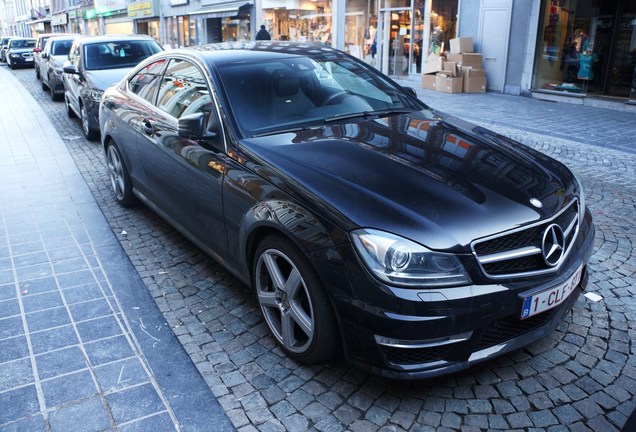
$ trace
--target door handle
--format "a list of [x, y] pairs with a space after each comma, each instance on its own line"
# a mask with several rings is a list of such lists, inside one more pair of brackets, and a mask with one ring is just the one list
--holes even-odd
[[150, 135], [152, 135], [153, 131], [153, 129], [152, 125], [148, 120], [144, 119], [141, 123], [142, 130], [145, 134]]
[[496, 57], [485, 57], [485, 60], [488, 61], [496, 61]]

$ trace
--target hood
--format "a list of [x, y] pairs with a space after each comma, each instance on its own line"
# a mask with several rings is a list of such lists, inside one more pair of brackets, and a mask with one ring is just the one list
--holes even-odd
[[91, 83], [90, 87], [100, 89], [102, 91], [122, 80], [133, 68], [119, 68], [115, 69], [93, 70], [83, 72], [87, 81]]
[[[279, 185], [289, 193], [330, 213], [335, 223], [347, 230], [363, 227], [381, 229], [409, 238], [435, 250], [466, 250], [471, 241], [551, 216], [571, 200], [577, 189], [572, 174], [562, 164], [522, 145], [485, 129], [437, 112], [423, 111], [410, 114], [337, 124], [304, 131], [247, 139], [241, 142], [244, 155], [263, 167], [273, 183]], [[533, 198], [542, 201], [539, 209], [530, 203]]]

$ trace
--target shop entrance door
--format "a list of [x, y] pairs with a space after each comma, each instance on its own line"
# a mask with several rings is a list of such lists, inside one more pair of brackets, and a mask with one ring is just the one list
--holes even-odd
[[411, 19], [411, 8], [394, 8], [380, 11], [378, 22], [377, 43], [379, 63], [379, 69], [384, 73], [390, 76], [399, 77], [409, 76], [409, 66], [413, 61], [412, 57], [414, 50], [411, 49], [411, 30], [412, 26]]

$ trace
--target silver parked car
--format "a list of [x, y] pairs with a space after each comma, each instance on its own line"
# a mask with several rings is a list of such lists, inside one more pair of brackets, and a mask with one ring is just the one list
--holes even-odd
[[63, 63], [67, 60], [72, 44], [78, 35], [68, 36], [70, 35], [63, 36], [49, 37], [41, 54], [40, 69], [40, 74], [42, 90], [50, 92], [52, 100], [61, 100], [64, 95], [64, 87], [62, 78], [63, 72]]

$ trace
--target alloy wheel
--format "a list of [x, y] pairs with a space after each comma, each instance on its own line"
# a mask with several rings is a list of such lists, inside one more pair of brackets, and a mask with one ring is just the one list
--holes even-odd
[[256, 286], [258, 299], [263, 313], [269, 327], [278, 341], [284, 348], [293, 353], [301, 354], [306, 352], [311, 345], [314, 337], [315, 322], [314, 307], [305, 282], [298, 268], [290, 258], [279, 250], [270, 248], [260, 254], [256, 267]]
[[124, 198], [125, 182], [123, 165], [119, 154], [116, 148], [112, 145], [108, 147], [107, 156], [107, 165], [113, 191], [117, 200], [121, 202]]

